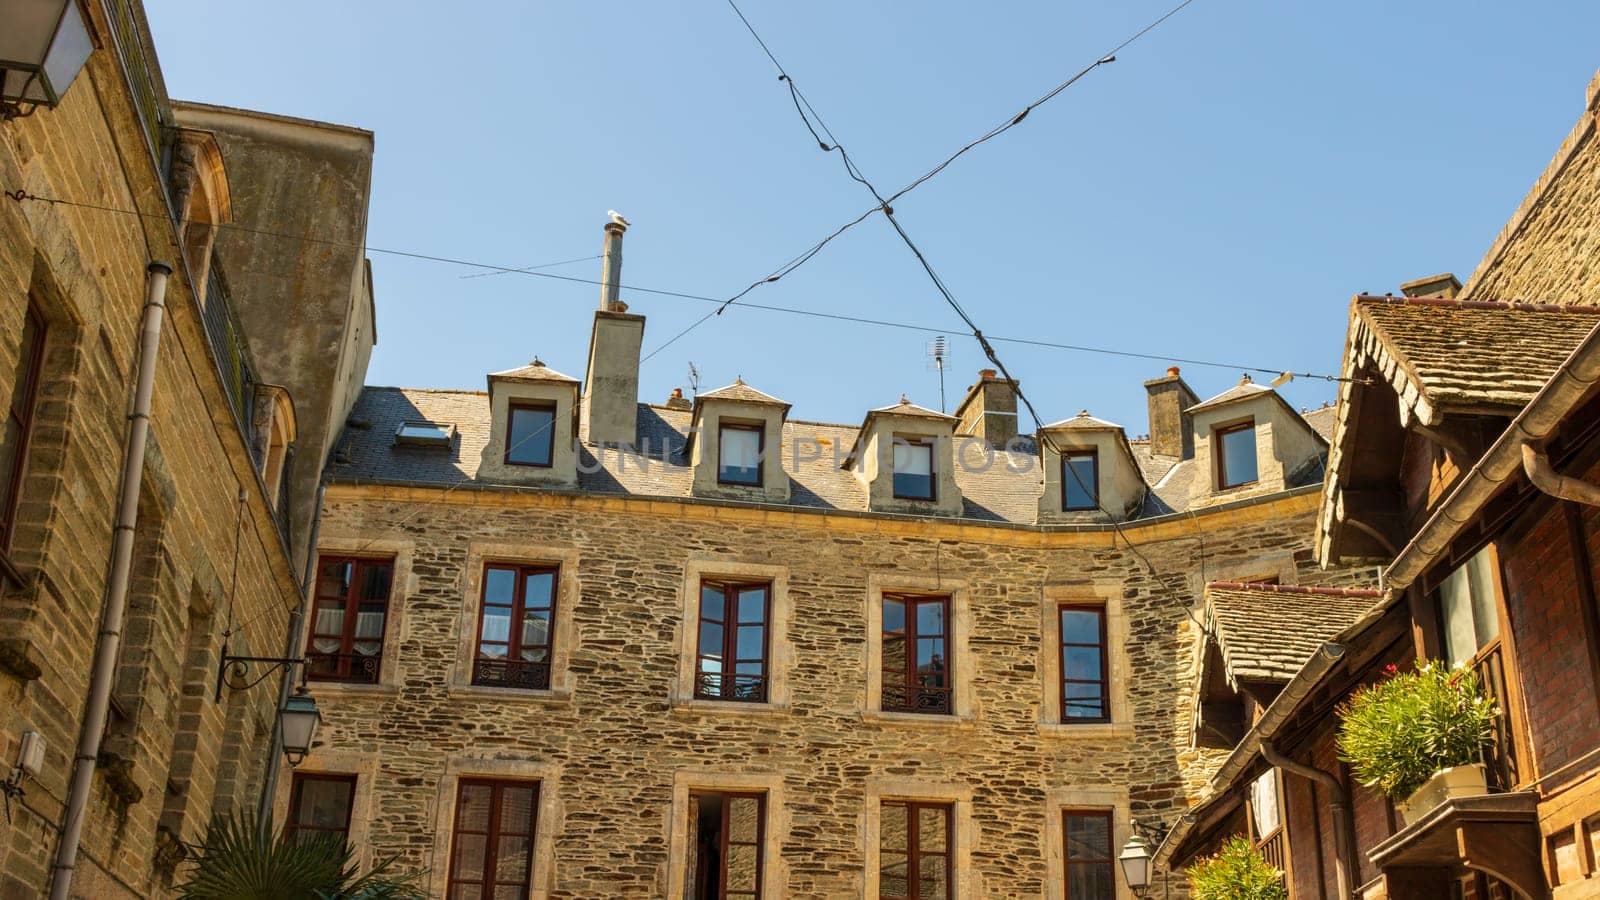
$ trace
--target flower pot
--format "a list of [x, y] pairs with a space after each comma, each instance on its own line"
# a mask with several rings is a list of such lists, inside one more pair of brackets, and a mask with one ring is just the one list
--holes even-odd
[[1458, 797], [1477, 796], [1488, 793], [1485, 765], [1478, 763], [1441, 769], [1419, 788], [1403, 800], [1396, 802], [1395, 806], [1403, 821], [1408, 824], [1418, 821], [1447, 800]]

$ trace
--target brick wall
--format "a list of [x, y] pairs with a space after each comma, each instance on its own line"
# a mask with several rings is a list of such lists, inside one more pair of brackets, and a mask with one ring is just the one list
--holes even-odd
[[[407, 866], [442, 868], [449, 843], [436, 834], [447, 771], [471, 771], [475, 760], [530, 761], [560, 773], [552, 829], [553, 897], [660, 897], [664, 892], [671, 793], [679, 769], [779, 775], [784, 791], [783, 896], [852, 897], [861, 891], [861, 825], [868, 781], [885, 779], [958, 786], [972, 795], [971, 897], [1040, 897], [1046, 888], [1046, 794], [1080, 788], [1124, 790], [1135, 819], [1171, 821], [1224, 754], [1189, 750], [1195, 633], [1185, 609], [1204, 580], [1256, 570], [1265, 558], [1286, 559], [1305, 583], [1352, 582], [1368, 573], [1320, 572], [1307, 553], [1315, 497], [1306, 495], [1198, 517], [1198, 521], [1129, 529], [1183, 603], [1156, 592], [1142, 565], [1104, 533], [1042, 533], [1024, 529], [864, 519], [629, 500], [373, 488], [333, 485], [322, 522], [323, 547], [380, 547], [408, 554], [411, 577], [395, 579], [394, 683], [368, 688], [314, 687], [325, 715], [320, 752], [305, 767], [339, 770], [365, 758], [378, 760], [357, 842], [375, 854], [399, 853]], [[758, 564], [784, 572], [793, 606], [788, 710], [708, 710], [670, 705], [686, 563], [706, 559]], [[481, 541], [538, 558], [557, 548], [571, 554], [581, 583], [572, 617], [571, 696], [533, 700], [451, 684], [465, 679], [456, 662], [473, 575], [467, 560]], [[970, 591], [971, 721], [910, 724], [864, 716], [867, 583], [933, 577]], [[1039, 676], [1042, 593], [1064, 587], [1119, 599], [1127, 619], [1124, 680], [1131, 715], [1121, 727], [1089, 729], [1085, 738], [1041, 723], [1041, 703], [1053, 702]], [[1205, 529], [1204, 570], [1193, 529]]]

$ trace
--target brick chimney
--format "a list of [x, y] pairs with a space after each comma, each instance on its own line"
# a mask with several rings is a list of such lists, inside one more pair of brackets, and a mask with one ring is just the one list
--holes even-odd
[[605, 238], [601, 307], [595, 314], [581, 408], [582, 429], [590, 442], [608, 445], [632, 445], [636, 442], [640, 352], [645, 321], [644, 316], [627, 313], [627, 306], [620, 299], [622, 240], [628, 222], [613, 211], [611, 221], [604, 226]]
[[1407, 282], [1400, 286], [1402, 294], [1407, 297], [1424, 298], [1455, 299], [1461, 291], [1462, 285], [1452, 273], [1444, 273]]
[[1148, 409], [1151, 452], [1156, 455], [1189, 458], [1194, 455], [1192, 420], [1185, 410], [1201, 402], [1181, 377], [1179, 367], [1169, 367], [1166, 376], [1144, 382], [1148, 397]]
[[675, 387], [665, 402], [665, 407], [676, 410], [688, 410], [692, 409], [692, 404], [684, 395], [681, 387]]
[[1018, 435], [1018, 423], [1016, 382], [1001, 378], [994, 369], [982, 369], [978, 381], [967, 389], [967, 393], [955, 412], [958, 422], [955, 429], [956, 435], [970, 435], [984, 439], [993, 447], [1002, 448]]

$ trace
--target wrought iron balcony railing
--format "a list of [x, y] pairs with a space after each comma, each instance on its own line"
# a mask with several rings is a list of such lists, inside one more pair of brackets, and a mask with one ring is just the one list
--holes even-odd
[[475, 662], [472, 681], [473, 685], [517, 688], [533, 690], [548, 690], [550, 685], [550, 663], [498, 658], [479, 657]]
[[308, 652], [305, 658], [305, 673], [308, 680], [335, 681], [369, 684], [377, 684], [381, 668], [381, 655], [345, 654], [332, 654]]

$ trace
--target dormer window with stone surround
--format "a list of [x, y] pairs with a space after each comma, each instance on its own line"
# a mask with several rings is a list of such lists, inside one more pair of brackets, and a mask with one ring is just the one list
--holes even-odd
[[1105, 521], [1108, 516], [1121, 521], [1138, 514], [1149, 490], [1122, 426], [1091, 416], [1086, 409], [1075, 417], [1045, 426], [1041, 431], [1040, 450], [1046, 484], [1039, 501], [1039, 521]]
[[577, 486], [575, 426], [579, 381], [549, 368], [536, 357], [529, 365], [489, 375], [490, 433], [479, 465], [479, 476], [487, 480], [559, 487]]
[[1185, 411], [1192, 423], [1196, 471], [1191, 490], [1191, 505], [1201, 506], [1296, 488], [1322, 481], [1328, 443], [1271, 388], [1255, 384], [1246, 375], [1236, 386]]
[[781, 503], [789, 501], [790, 485], [788, 474], [783, 468], [782, 435], [789, 404], [745, 384], [741, 378], [730, 385], [696, 396], [685, 451], [693, 471], [693, 490], [697, 496]]
[[870, 510], [925, 515], [959, 515], [964, 509], [962, 495], [955, 479], [953, 444], [957, 418], [915, 405], [903, 396], [898, 404], [869, 411], [843, 467], [852, 471], [867, 488]]

